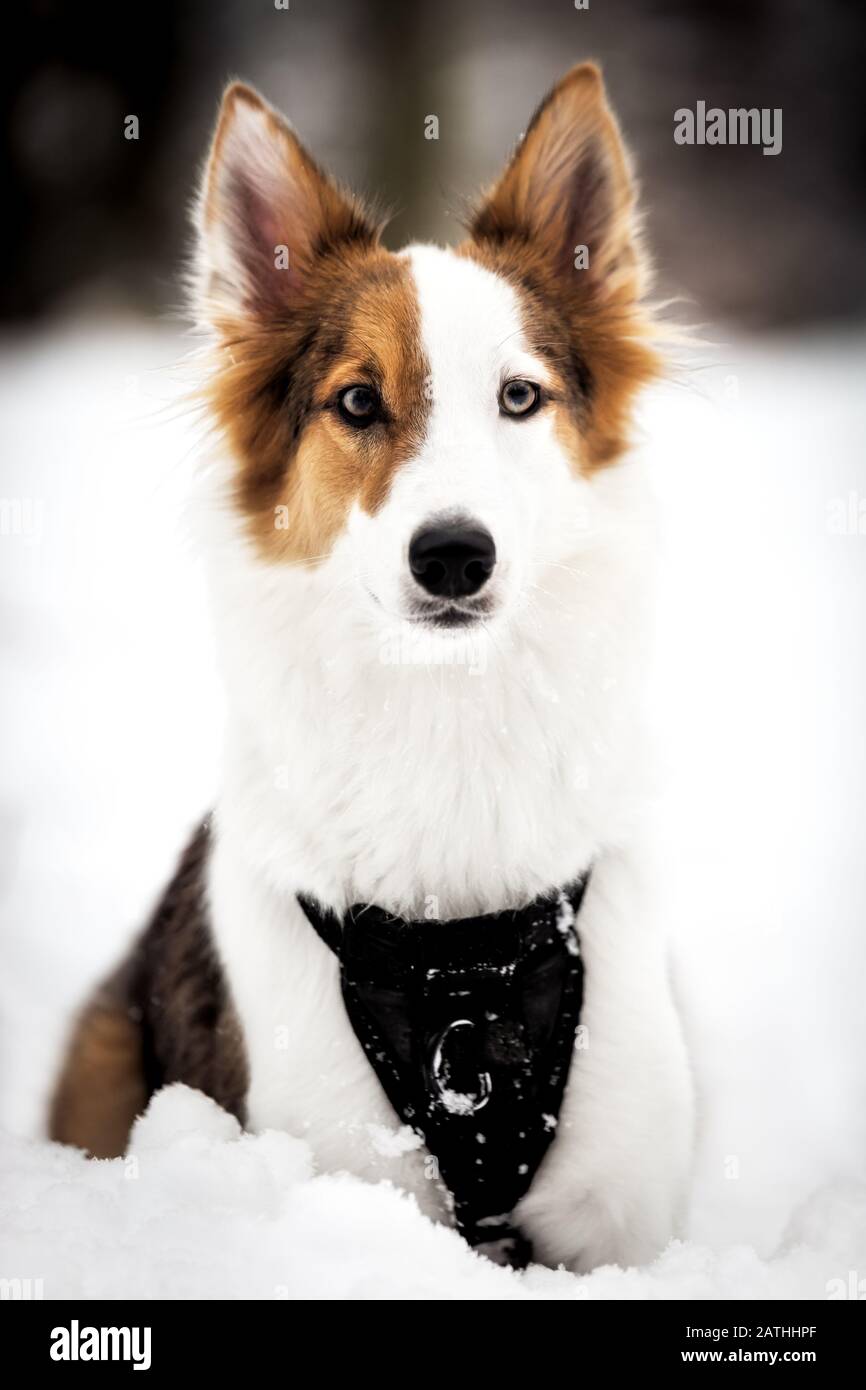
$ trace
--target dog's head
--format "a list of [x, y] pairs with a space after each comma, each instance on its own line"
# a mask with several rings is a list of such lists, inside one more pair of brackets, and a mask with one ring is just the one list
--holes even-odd
[[579, 552], [594, 482], [624, 451], [634, 393], [658, 368], [639, 305], [642, 277], [629, 164], [596, 67], [586, 64], [571, 70], [540, 106], [508, 167], [470, 221], [468, 239], [453, 251], [420, 246], [395, 255], [380, 244], [378, 227], [361, 205], [324, 174], [283, 119], [249, 88], [233, 84], [226, 93], [199, 203], [198, 315], [215, 339], [217, 354], [210, 401], [235, 467], [233, 495], [260, 558], [269, 565], [337, 566], [346, 576], [340, 602], [362, 604], [390, 623], [406, 621], [446, 629], [506, 621], [531, 595], [544, 593], [542, 577]]

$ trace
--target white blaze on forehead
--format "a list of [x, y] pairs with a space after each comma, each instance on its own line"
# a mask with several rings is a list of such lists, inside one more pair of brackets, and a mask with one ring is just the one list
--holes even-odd
[[546, 363], [531, 349], [523, 328], [521, 295], [504, 278], [450, 251], [418, 245], [402, 253], [413, 278], [418, 309], [420, 345], [429, 371], [427, 425], [414, 453], [396, 470], [386, 504], [372, 517], [354, 512], [350, 529], [373, 591], [387, 612], [399, 613], [412, 580], [406, 558], [410, 540], [418, 529], [447, 514], [468, 518], [491, 533], [496, 549], [496, 566], [486, 591], [502, 608], [519, 589], [530, 562], [540, 517], [544, 519], [544, 546], [548, 552], [556, 543], [554, 531], [573, 511], [576, 474], [556, 434], [554, 412], [542, 408], [521, 422], [501, 411], [498, 398], [507, 380], [524, 378], [542, 385], [553, 384]]
[[387, 510], [400, 546], [424, 520], [448, 512], [470, 516], [491, 531], [496, 546], [498, 583], [509, 569], [514, 582], [528, 544], [527, 533], [540, 515], [554, 516], [563, 512], [565, 494], [574, 486], [573, 470], [555, 434], [553, 412], [542, 409], [522, 423], [502, 413], [498, 396], [507, 380], [524, 378], [548, 386], [552, 377], [543, 359], [530, 346], [523, 327], [523, 303], [519, 292], [501, 276], [448, 250], [416, 245], [403, 253], [412, 271], [419, 313], [421, 346], [429, 371], [428, 391], [429, 411], [424, 438], [415, 455], [396, 473]]
[[452, 252], [431, 246], [412, 246], [404, 254], [411, 265], [419, 305], [422, 345], [431, 372], [430, 393], [434, 413], [440, 408], [497, 414], [497, 395], [505, 379], [524, 376], [544, 384], [550, 377], [542, 360], [530, 351], [523, 331], [518, 293], [502, 277]]

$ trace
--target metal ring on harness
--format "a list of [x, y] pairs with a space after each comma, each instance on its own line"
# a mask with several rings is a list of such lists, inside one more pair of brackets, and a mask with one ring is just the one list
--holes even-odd
[[468, 1019], [457, 1019], [441, 1031], [433, 1044], [430, 1073], [439, 1102], [452, 1114], [473, 1114], [483, 1109], [490, 1099], [493, 1084], [488, 1071], [478, 1073], [478, 1092], [458, 1091], [449, 1085], [450, 1069], [444, 1049], [450, 1034], [459, 1029], [475, 1030], [475, 1023]]

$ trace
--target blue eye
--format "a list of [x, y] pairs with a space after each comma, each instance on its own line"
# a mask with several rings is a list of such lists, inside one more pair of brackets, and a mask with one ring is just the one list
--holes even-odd
[[527, 416], [533, 413], [540, 403], [541, 395], [540, 388], [534, 383], [524, 379], [512, 379], [504, 384], [499, 395], [499, 404], [501, 413], [517, 418]]
[[341, 392], [338, 398], [338, 407], [342, 418], [351, 425], [362, 427], [371, 423], [381, 415], [381, 402], [378, 394], [374, 388], [364, 385], [356, 385], [347, 388]]

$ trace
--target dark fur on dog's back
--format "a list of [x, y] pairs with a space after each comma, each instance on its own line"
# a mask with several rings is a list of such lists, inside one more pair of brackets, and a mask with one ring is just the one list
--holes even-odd
[[52, 1138], [81, 1147], [98, 1158], [123, 1153], [131, 1125], [156, 1089], [178, 1080], [205, 1092], [242, 1120], [247, 1081], [246, 1064], [241, 1037], [220, 964], [214, 954], [205, 900], [205, 873], [210, 851], [210, 828], [206, 821], [193, 837], [162, 900], [129, 957], [89, 1003], [78, 1020], [52, 1106], [50, 1129]]

